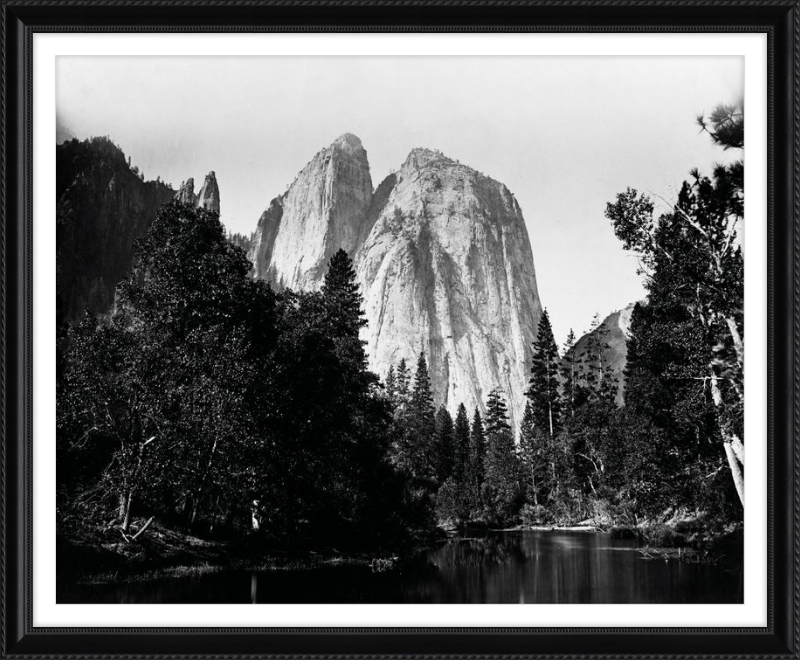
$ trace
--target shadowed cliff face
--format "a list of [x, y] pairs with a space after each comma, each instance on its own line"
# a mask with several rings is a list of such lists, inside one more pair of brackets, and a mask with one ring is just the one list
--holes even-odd
[[485, 399], [492, 388], [500, 386], [508, 398], [512, 424], [516, 430], [522, 415], [533, 340], [541, 311], [530, 243], [518, 203], [505, 186], [432, 150], [415, 149], [398, 171], [385, 179], [373, 193], [366, 153], [357, 137], [344, 135], [314, 157], [283, 196], [274, 199], [259, 221], [251, 256], [256, 277], [267, 279], [280, 288], [313, 289], [321, 285], [330, 256], [341, 247], [353, 257], [369, 325], [363, 331], [370, 368], [384, 378], [390, 366], [403, 358], [413, 366], [421, 350], [427, 354], [435, 400], [454, 412], [459, 403], [484, 410]]
[[321, 283], [331, 256], [341, 247], [352, 255], [356, 250], [359, 235], [372, 199], [372, 184], [367, 156], [358, 138], [350, 134], [344, 134], [328, 147], [319, 152], [298, 175], [294, 182], [284, 194], [273, 200], [259, 221], [251, 254], [256, 277], [268, 280], [279, 288], [306, 289], [317, 288]]
[[105, 313], [113, 304], [116, 285], [128, 275], [133, 264], [135, 241], [145, 235], [159, 208], [174, 198], [186, 203], [219, 213], [219, 190], [214, 171], [208, 174], [199, 195], [194, 194], [194, 180], [190, 178], [183, 182], [177, 192], [160, 181], [145, 181], [137, 168], [132, 167], [122, 151], [107, 138], [94, 138], [86, 141], [70, 140], [56, 146], [57, 196], [56, 218], [57, 234], [57, 266], [58, 320], [77, 321], [86, 309], [94, 313]]
[[56, 217], [57, 237], [57, 285], [59, 304], [59, 319], [76, 321], [87, 308], [94, 313], [107, 311], [113, 302], [116, 284], [128, 274], [132, 265], [135, 241], [145, 234], [159, 207], [170, 200], [176, 192], [159, 181], [144, 181], [119, 148], [105, 137], [85, 141], [70, 140], [56, 147], [57, 195]]

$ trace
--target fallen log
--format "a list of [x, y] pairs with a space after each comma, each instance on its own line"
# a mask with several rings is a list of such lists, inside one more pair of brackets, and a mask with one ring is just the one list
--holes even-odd
[[132, 542], [136, 540], [150, 525], [153, 521], [154, 520], [154, 516], [149, 519], [135, 535], [131, 537], [130, 541]]

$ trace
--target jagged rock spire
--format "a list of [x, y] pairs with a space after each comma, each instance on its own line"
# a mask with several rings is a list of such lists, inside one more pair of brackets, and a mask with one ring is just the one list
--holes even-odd
[[215, 172], [211, 171], [206, 176], [202, 187], [199, 193], [197, 201], [198, 206], [219, 214], [220, 212], [220, 197], [218, 184], [216, 179]]
[[216, 179], [215, 172], [211, 171], [206, 176], [202, 188], [197, 196], [194, 192], [194, 178], [189, 178], [183, 182], [175, 196], [175, 199], [185, 204], [206, 209], [219, 214], [220, 212], [220, 196], [218, 184]]

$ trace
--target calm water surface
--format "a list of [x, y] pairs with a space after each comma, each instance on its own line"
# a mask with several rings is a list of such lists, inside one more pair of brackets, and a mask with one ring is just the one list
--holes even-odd
[[692, 564], [675, 560], [644, 560], [634, 540], [610, 539], [606, 534], [515, 531], [491, 533], [477, 537], [454, 539], [424, 552], [388, 571], [376, 572], [367, 566], [323, 566], [311, 569], [258, 572], [219, 572], [196, 577], [144, 582], [72, 587], [59, 593], [59, 602], [130, 603], [715, 603], [742, 602], [742, 574], [719, 566]]

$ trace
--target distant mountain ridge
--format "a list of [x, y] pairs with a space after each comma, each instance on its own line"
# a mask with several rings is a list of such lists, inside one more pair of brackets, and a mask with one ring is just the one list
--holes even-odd
[[56, 146], [56, 177], [57, 287], [60, 318], [73, 321], [78, 319], [86, 309], [94, 313], [104, 312], [112, 306], [116, 284], [128, 274], [132, 266], [135, 240], [144, 235], [158, 208], [171, 199], [176, 193], [170, 186], [157, 181], [144, 181], [119, 148], [107, 138], [94, 138], [86, 141], [70, 140]]
[[[59, 321], [77, 321], [86, 309], [95, 314], [106, 312], [113, 304], [116, 286], [129, 273], [133, 263], [135, 242], [145, 234], [160, 207], [177, 196], [186, 195], [188, 181], [177, 191], [160, 180], [147, 182], [118, 146], [105, 136], [82, 141], [72, 139], [56, 145], [56, 164], [57, 300]], [[194, 196], [192, 183], [192, 203], [219, 213], [219, 190], [214, 173], [210, 172], [198, 197]]]

